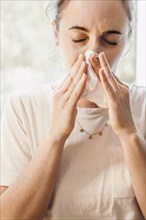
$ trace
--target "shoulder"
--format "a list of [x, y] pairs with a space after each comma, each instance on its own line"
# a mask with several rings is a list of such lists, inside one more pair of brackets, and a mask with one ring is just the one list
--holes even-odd
[[139, 86], [133, 85], [131, 85], [129, 90], [130, 94], [130, 98], [131, 106], [132, 109], [135, 113], [138, 112], [144, 113], [146, 105], [146, 87]]
[[39, 87], [37, 87], [33, 89], [20, 91], [21, 92], [16, 92], [12, 94], [9, 96], [7, 101], [6, 102], [6, 106], [10, 106], [10, 105], [15, 108], [19, 110], [20, 107], [22, 107], [26, 108], [34, 106], [35, 107], [39, 107], [40, 105], [49, 103], [51, 98], [52, 93], [53, 91], [51, 82], [47, 84], [43, 85]]
[[146, 87], [141, 86], [131, 85], [129, 88], [130, 96], [130, 100], [131, 108], [134, 120], [138, 128], [139, 128], [145, 137], [146, 134], [145, 122], [146, 120]]
[[36, 104], [48, 101], [51, 96], [53, 90], [52, 89], [51, 83], [49, 83], [44, 85], [43, 85], [30, 90], [26, 90], [16, 93], [12, 94], [11, 99], [13, 99], [18, 101], [19, 100], [21, 102], [25, 102], [25, 105], [29, 103], [34, 104]]
[[45, 117], [50, 110], [51, 101], [52, 93], [53, 93], [52, 84], [50, 83], [43, 85], [30, 90], [22, 90], [24, 91], [14, 93], [9, 96], [4, 107], [4, 109], [2, 115], [3, 117], [1, 118], [9, 118], [14, 117], [21, 120], [25, 119], [25, 121], [27, 121], [34, 117], [35, 119], [40, 118], [44, 116]]
[[60, 85], [61, 82], [56, 82], [54, 83], [48, 83], [30, 90], [22, 90], [24, 91], [14, 93], [9, 96], [4, 107], [3, 114], [3, 118], [8, 118], [14, 117], [21, 120], [25, 121], [30, 122], [33, 120], [38, 121], [36, 120], [43, 121], [50, 116], [51, 105], [52, 95], [53, 93], [55, 88]]
[[130, 96], [132, 103], [141, 102], [143, 103], [145, 101], [146, 97], [146, 87], [134, 85], [131, 85], [129, 86], [130, 90]]

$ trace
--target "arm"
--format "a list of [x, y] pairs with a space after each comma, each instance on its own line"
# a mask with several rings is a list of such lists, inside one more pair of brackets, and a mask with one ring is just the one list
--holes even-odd
[[86, 80], [86, 76], [85, 72], [86, 68], [85, 62], [83, 62], [83, 56], [81, 55], [73, 67], [72, 66], [71, 74], [67, 76], [61, 86], [54, 91], [52, 103], [52, 110], [50, 127], [45, 140], [37, 150], [35, 155], [25, 170], [7, 190], [2, 193], [1, 198], [1, 219], [41, 219], [43, 218], [48, 207], [55, 184], [58, 173], [62, 155], [64, 145], [66, 140], [70, 134], [74, 126], [77, 110], [77, 103], [79, 99], [83, 92], [85, 86]]
[[64, 143], [64, 141], [56, 140], [48, 137], [44, 142], [38, 149], [34, 157], [22, 175], [2, 194], [1, 199], [1, 219], [42, 219], [47, 209], [50, 200], [57, 176], [62, 154]]
[[146, 218], [146, 142], [142, 136], [139, 132], [135, 133], [126, 136], [121, 138], [120, 139], [123, 147], [125, 158], [129, 172], [130, 173], [136, 198], [137, 198], [138, 203], [145, 218]]
[[129, 88], [116, 77], [112, 72], [109, 65], [104, 53], [99, 54], [100, 65], [101, 63], [101, 68], [99, 71], [97, 60], [92, 58], [92, 64], [95, 70], [99, 75], [102, 85], [106, 94], [108, 103], [109, 111], [109, 117], [111, 125], [113, 130], [117, 135], [121, 141], [128, 169], [131, 176], [132, 183], [138, 203], [143, 214], [146, 219], [146, 188], [145, 190], [146, 184], [146, 143], [142, 135], [138, 132], [132, 116], [130, 103], [129, 96]]

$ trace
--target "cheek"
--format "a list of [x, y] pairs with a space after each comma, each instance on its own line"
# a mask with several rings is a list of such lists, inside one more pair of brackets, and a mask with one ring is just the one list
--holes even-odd
[[81, 51], [75, 47], [71, 41], [71, 40], [64, 36], [64, 37], [60, 35], [59, 46], [60, 53], [62, 61], [63, 66], [68, 73], [72, 67], [77, 60], [79, 55], [82, 51]]
[[107, 55], [107, 59], [109, 63], [112, 70], [112, 71], [116, 71], [116, 69], [123, 54], [123, 52], [125, 47], [123, 44], [122, 46], [117, 48], [111, 52], [107, 52], [106, 57]]

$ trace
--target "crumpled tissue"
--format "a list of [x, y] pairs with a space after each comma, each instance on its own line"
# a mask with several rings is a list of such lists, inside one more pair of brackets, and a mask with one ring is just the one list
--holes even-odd
[[107, 99], [104, 90], [100, 81], [97, 75], [94, 71], [92, 67], [89, 58], [90, 60], [91, 55], [95, 54], [98, 59], [99, 54], [93, 51], [86, 51], [85, 55], [87, 66], [87, 73], [88, 77], [85, 88], [82, 98], [86, 99], [97, 104], [99, 107], [104, 108], [108, 108]]

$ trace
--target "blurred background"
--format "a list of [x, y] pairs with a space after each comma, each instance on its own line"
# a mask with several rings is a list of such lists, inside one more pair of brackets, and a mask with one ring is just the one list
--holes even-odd
[[[62, 79], [64, 75], [61, 63], [59, 56], [59, 52], [55, 46], [51, 29], [50, 22], [46, 14], [46, 8], [49, 1], [41, 1], [33, 0], [26, 1], [21, 0], [13, 1], [14, 0], [8, 1], [2, 0], [1, 3], [1, 111], [3, 110], [5, 102], [10, 94], [17, 92], [21, 90], [31, 89], [46, 83]], [[129, 51], [122, 59], [117, 72], [120, 79], [126, 82], [137, 84], [141, 86], [145, 86], [146, 79], [145, 78], [145, 43], [146, 39], [145, 32], [145, 4], [146, 4], [145, 0], [137, 0], [135, 3], [135, 19], [134, 30]]]

